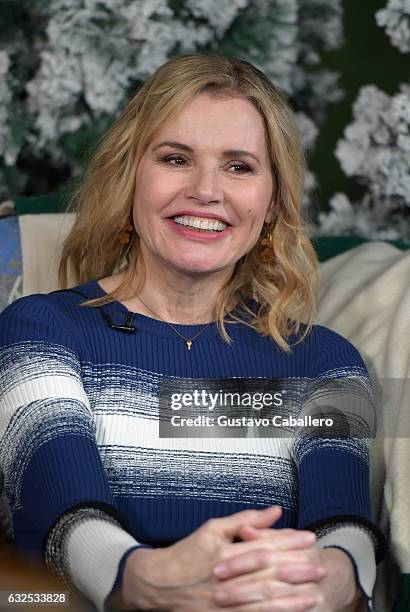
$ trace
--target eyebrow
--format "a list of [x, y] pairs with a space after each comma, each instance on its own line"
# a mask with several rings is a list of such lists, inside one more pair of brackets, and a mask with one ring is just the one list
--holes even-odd
[[[237, 156], [246, 156], [254, 158], [258, 163], [260, 163], [259, 159], [252, 153], [248, 151], [239, 149], [229, 149], [222, 152], [224, 157]], [[189, 146], [185, 144], [174, 141], [164, 141], [159, 144], [153, 149], [154, 151], [159, 148], [165, 146], [175, 148], [179, 148], [188, 152], [192, 153], [193, 149]]]

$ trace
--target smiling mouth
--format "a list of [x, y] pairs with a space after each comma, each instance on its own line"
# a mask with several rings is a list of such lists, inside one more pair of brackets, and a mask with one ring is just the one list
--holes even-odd
[[199, 217], [187, 216], [183, 216], [176, 216], [171, 218], [176, 224], [201, 232], [221, 232], [225, 230], [229, 225], [217, 219], [211, 219]]

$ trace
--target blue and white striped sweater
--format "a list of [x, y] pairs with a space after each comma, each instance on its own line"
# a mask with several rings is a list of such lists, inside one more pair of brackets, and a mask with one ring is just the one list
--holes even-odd
[[[325, 379], [341, 378], [362, 380], [364, 392], [368, 381], [366, 368], [356, 349], [338, 334], [319, 326], [289, 355], [245, 325], [227, 325], [233, 344], [225, 344], [214, 326], [209, 326], [187, 352], [185, 343], [163, 322], [137, 314], [127, 319], [137, 330], [131, 335], [110, 327], [109, 321], [121, 326], [129, 312], [118, 301], [99, 308], [80, 307], [84, 299], [106, 295], [97, 282], [91, 282], [70, 290], [26, 297], [14, 302], [0, 316], [0, 458], [13, 517], [16, 546], [42, 553], [101, 609], [116, 577], [121, 558], [132, 547], [140, 543], [154, 547], [168, 545], [186, 536], [209, 518], [226, 515], [248, 508], [261, 508], [276, 503], [285, 509], [276, 527], [315, 528], [328, 545], [339, 545], [351, 554], [358, 567], [362, 588], [369, 593], [375, 572], [361, 567], [359, 556], [364, 554], [368, 567], [372, 549], [368, 454], [364, 439], [299, 439], [292, 449], [284, 438], [159, 438], [158, 433], [159, 392], [165, 385], [184, 391], [184, 385], [209, 381], [220, 388], [224, 379]], [[186, 337], [195, 335], [201, 326], [174, 326]], [[363, 543], [360, 553], [352, 549], [361, 538]], [[362, 524], [349, 533], [345, 525]], [[99, 528], [106, 542], [102, 543]]]

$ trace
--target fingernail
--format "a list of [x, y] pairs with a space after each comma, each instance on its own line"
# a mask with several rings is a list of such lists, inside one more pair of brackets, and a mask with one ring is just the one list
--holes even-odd
[[227, 574], [227, 566], [223, 564], [221, 564], [214, 567], [213, 572], [216, 576], [221, 577], [222, 577]]
[[324, 577], [327, 573], [327, 569], [324, 567], [321, 566], [317, 568], [317, 573], [319, 577]]
[[313, 543], [316, 539], [316, 538], [315, 534], [311, 533], [310, 533], [303, 535], [303, 542], [306, 543]]

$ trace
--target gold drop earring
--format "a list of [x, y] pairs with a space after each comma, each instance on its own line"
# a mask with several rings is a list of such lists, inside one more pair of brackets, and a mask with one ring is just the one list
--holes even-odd
[[273, 227], [271, 224], [268, 228], [266, 236], [259, 241], [263, 248], [260, 254], [261, 258], [264, 262], [268, 262], [272, 260], [274, 256], [273, 239]]
[[128, 244], [130, 241], [130, 236], [134, 230], [134, 226], [130, 224], [126, 224], [121, 233], [119, 234], [118, 239], [121, 244]]

